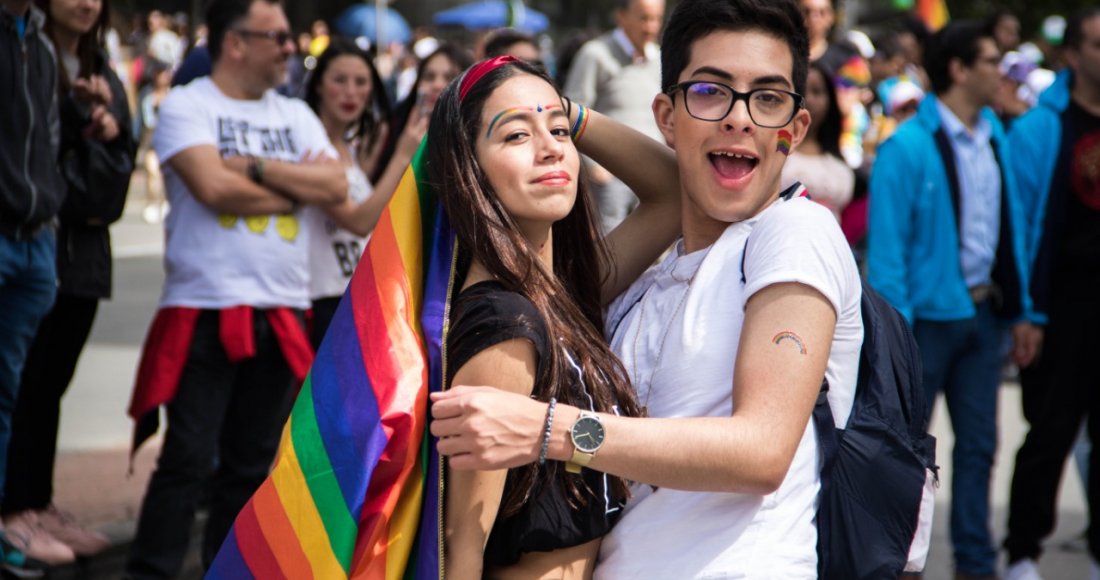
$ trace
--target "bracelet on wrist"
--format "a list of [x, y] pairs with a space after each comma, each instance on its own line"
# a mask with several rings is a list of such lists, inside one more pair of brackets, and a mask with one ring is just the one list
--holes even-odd
[[556, 403], [556, 398], [551, 397], [549, 401], [541, 442], [538, 460], [539, 465], [545, 464], [548, 454], [553, 421]]
[[573, 141], [575, 142], [579, 141], [583, 134], [587, 124], [590, 115], [587, 109], [584, 105], [577, 103], [577, 117], [571, 128], [570, 134]]

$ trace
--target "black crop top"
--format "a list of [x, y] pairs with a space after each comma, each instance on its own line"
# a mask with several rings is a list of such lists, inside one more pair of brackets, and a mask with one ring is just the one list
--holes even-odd
[[[584, 491], [587, 501], [577, 509], [570, 508], [565, 489], [544, 477], [537, 477], [528, 500], [518, 512], [510, 516], [499, 514], [490, 533], [484, 556], [484, 570], [516, 564], [524, 553], [548, 551], [580, 545], [607, 534], [622, 513], [623, 498], [613, 497], [603, 473], [585, 468], [582, 473], [589, 491]], [[474, 356], [485, 349], [510, 339], [525, 338], [533, 343], [537, 355], [536, 380], [547, 372], [548, 352], [548, 338], [545, 323], [533, 304], [524, 296], [507, 290], [496, 281], [486, 281], [471, 286], [460, 293], [452, 307], [452, 320], [447, 342], [449, 385], [456, 371]], [[514, 470], [509, 470], [502, 497], [508, 497], [516, 483]], [[585, 389], [578, 373], [574, 378], [576, 388]]]

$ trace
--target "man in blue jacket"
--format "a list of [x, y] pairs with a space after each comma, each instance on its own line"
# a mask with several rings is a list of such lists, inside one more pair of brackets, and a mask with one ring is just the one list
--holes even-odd
[[924, 100], [916, 117], [905, 123], [880, 149], [870, 177], [868, 282], [910, 321], [922, 352], [925, 388], [930, 402], [943, 391], [955, 434], [950, 525], [957, 578], [993, 578], [997, 553], [988, 527], [990, 475], [997, 439], [996, 411], [1003, 339], [1011, 324], [1015, 340], [1014, 357], [1022, 367], [1032, 362], [1043, 332], [1028, 321], [1033, 316], [1026, 274], [1025, 227], [1003, 129], [990, 107], [999, 87], [999, 50], [979, 23], [962, 21], [950, 24], [930, 40], [924, 57], [935, 94]]
[[[1066, 458], [1084, 417], [1100, 418], [1100, 368], [1096, 364], [1093, 336], [1100, 322], [1100, 168], [1100, 7], [1093, 6], [1072, 17], [1065, 31], [1065, 53], [1069, 66], [1041, 97], [1038, 106], [1014, 123], [1009, 146], [1014, 158], [1028, 160], [1012, 168], [1030, 222], [1028, 234], [1032, 294], [1036, 310], [1049, 315], [1046, 348], [1035, 366], [1022, 372], [1022, 407], [1031, 428], [1017, 455], [1011, 490], [1008, 535], [1005, 541], [1011, 572], [1019, 578], [1039, 578], [1036, 563], [1041, 553], [1041, 541], [1054, 530], [1057, 495]], [[1100, 477], [1100, 453], [1092, 453], [1088, 465], [1093, 476], [1088, 486], [1090, 521], [1088, 542], [1094, 565], [1094, 579], [1100, 572], [1095, 563], [1100, 557]], [[1100, 441], [1100, 421], [1093, 421], [1089, 428], [1092, 441]]]

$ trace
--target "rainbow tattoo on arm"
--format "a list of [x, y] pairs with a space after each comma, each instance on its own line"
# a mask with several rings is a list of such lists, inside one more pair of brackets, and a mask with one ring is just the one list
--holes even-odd
[[805, 347], [804, 342], [797, 334], [789, 331], [782, 331], [775, 335], [771, 341], [778, 346], [783, 340], [789, 340], [795, 343], [795, 344], [799, 349], [800, 354], [806, 355], [807, 351]]

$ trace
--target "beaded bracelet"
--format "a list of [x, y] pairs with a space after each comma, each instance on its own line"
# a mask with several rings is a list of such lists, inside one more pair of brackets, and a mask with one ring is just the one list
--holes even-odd
[[588, 110], [584, 105], [577, 103], [577, 107], [578, 115], [571, 129], [571, 137], [574, 142], [579, 141], [586, 128], [589, 117]]
[[556, 398], [550, 397], [543, 433], [538, 461], [539, 465], [545, 464], [548, 455], [551, 432], [556, 403]]

